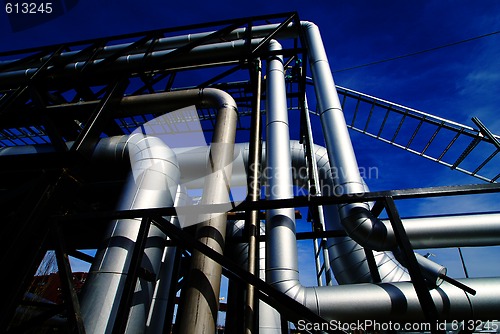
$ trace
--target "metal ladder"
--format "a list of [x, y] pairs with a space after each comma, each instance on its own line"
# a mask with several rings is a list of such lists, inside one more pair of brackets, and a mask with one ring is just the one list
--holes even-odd
[[500, 176], [500, 141], [500, 137], [491, 133], [481, 122], [478, 118], [474, 117], [472, 119], [478, 129], [393, 103], [352, 90], [338, 86], [337, 91], [341, 100], [347, 125], [351, 129], [446, 166], [487, 182], [494, 183]]

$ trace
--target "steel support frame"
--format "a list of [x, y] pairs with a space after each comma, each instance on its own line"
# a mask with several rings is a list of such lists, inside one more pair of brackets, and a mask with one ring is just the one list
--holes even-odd
[[[31, 280], [44, 256], [47, 249], [47, 242], [51, 234], [51, 216], [72, 197], [66, 193], [74, 193], [78, 182], [64, 170], [43, 174], [35, 184], [31, 192], [16, 213], [6, 225], [14, 224], [16, 225], [6, 232], [2, 241], [2, 246], [6, 248], [2, 255], [1, 264], [3, 268], [16, 268], [7, 276], [8, 280], [4, 283], [10, 288], [6, 290], [4, 301], [1, 305], [0, 318], [0, 331], [6, 331], [14, 315], [16, 308], [20, 303], [24, 293], [27, 289]], [[68, 302], [69, 307], [74, 307], [69, 311], [78, 316], [78, 307]], [[15, 254], [16, 258], [12, 258]]]
[[[393, 226], [398, 244], [408, 263], [410, 274], [427, 319], [432, 324], [437, 324], [439, 316], [431, 298], [403, 226], [395, 204], [395, 200], [414, 198], [421, 198], [486, 193], [500, 193], [500, 185], [494, 184], [485, 184], [483, 185], [470, 185], [408, 189], [366, 193], [333, 197], [321, 196], [313, 197], [307, 196], [281, 200], [260, 200], [256, 202], [247, 201], [238, 206], [238, 210], [252, 210], [317, 205], [321, 205], [373, 201], [382, 202], [387, 212]], [[76, 221], [89, 219], [89, 217], [114, 219], [123, 218], [149, 217], [155, 225], [171, 238], [172, 242], [183, 248], [191, 251], [196, 249], [222, 265], [229, 279], [235, 280], [255, 287], [258, 298], [276, 308], [288, 321], [295, 322], [301, 319], [321, 323], [326, 321], [283, 293], [279, 292], [257, 277], [222, 255], [196, 240], [191, 234], [176, 227], [161, 217], [175, 214], [175, 208], [162, 208], [118, 211], [53, 217], [56, 221], [63, 222]], [[341, 232], [335, 231], [331, 232], [318, 232], [302, 233], [307, 237], [324, 237], [326, 233], [344, 234]], [[219, 212], [219, 204], [205, 206], [206, 212]], [[438, 333], [437, 328], [432, 331]], [[378, 209], [381, 204], [375, 205]]]
[[[66, 105], [83, 101], [96, 100], [107, 88], [95, 93], [93, 88], [102, 83], [109, 81], [109, 76], [103, 76], [100, 71], [102, 64], [109, 63], [135, 48], [142, 47], [152, 51], [156, 41], [167, 34], [193, 29], [217, 27], [224, 26], [205, 38], [188, 44], [176, 49], [173, 53], [178, 56], [184, 54], [205, 41], [216, 41], [224, 38], [225, 34], [239, 27], [246, 27], [248, 32], [257, 21], [281, 20], [279, 26], [266, 37], [263, 42], [252, 48], [250, 44], [251, 33], [244, 37], [248, 43], [248, 50], [240, 55], [239, 64], [225, 72], [218, 75], [204, 82], [202, 86], [213, 86], [217, 81], [238, 70], [246, 68], [251, 60], [266, 52], [262, 46], [268, 40], [272, 38], [292, 22], [298, 26], [300, 21], [296, 12], [286, 13], [215, 22], [188, 26], [170, 29], [165, 29], [71, 43], [67, 43], [59, 47], [55, 53], [51, 52], [58, 46], [45, 47], [36, 57], [29, 56], [22, 59], [10, 66], [30, 66], [30, 62], [42, 58], [46, 60], [36, 73], [37, 82], [32, 82], [31, 86], [52, 97], [50, 102], [34, 98], [30, 105], [21, 106], [20, 113], [29, 112], [31, 116], [23, 120], [7, 117], [3, 125], [9, 127], [34, 126], [32, 122], [28, 124], [23, 122], [28, 119], [43, 125], [46, 132], [59, 151], [65, 151], [63, 137], [67, 140], [80, 140], [78, 136], [81, 131], [72, 120], [79, 120], [86, 124], [90, 123], [79, 119], [86, 116], [69, 115], [69, 110], [64, 110], [64, 119], [52, 114], [53, 108], [59, 105]], [[165, 91], [171, 90], [175, 76], [180, 69], [168, 69], [168, 58], [161, 62], [161, 67], [154, 73], [148, 73], [146, 68], [136, 74], [125, 71], [117, 74], [123, 78], [141, 77], [144, 83], [143, 87], [135, 90], [132, 95], [140, 94], [168, 76]], [[56, 77], [60, 70], [70, 62], [85, 60], [87, 64], [98, 58], [103, 58], [98, 65], [86, 66], [79, 72], [76, 86], [68, 86], [68, 80], [59, 83], [52, 88], [42, 83], [46, 74], [50, 74], [51, 78]], [[111, 54], [100, 56], [101, 52], [105, 47], [122, 40], [138, 38], [127, 47]], [[288, 50], [283, 50], [283, 54], [295, 57], [299, 53], [304, 53], [303, 49], [298, 48], [296, 39], [296, 48]], [[63, 94], [71, 89], [75, 89], [77, 93], [71, 102], [65, 101]], [[55, 58], [62, 50], [67, 51], [77, 50], [76, 54], [61, 59]], [[104, 129], [106, 133], [115, 134], [118, 128], [114, 122], [108, 122], [108, 127]], [[34, 48], [26, 50], [2, 53], [0, 56], [24, 54], [38, 49]], [[49, 72], [45, 69], [48, 65], [53, 65]], [[80, 44], [86, 47], [78, 51]], [[104, 95], [99, 103], [106, 100]], [[101, 76], [103, 80], [96, 80]], [[93, 115], [89, 120], [93, 122]], [[38, 77], [41, 81], [38, 85]], [[99, 111], [98, 105], [95, 110]]]
[[444, 331], [438, 329], [439, 314], [432, 298], [427, 284], [422, 273], [414, 252], [411, 245], [405, 230], [397, 209], [393, 198], [388, 196], [383, 199], [385, 208], [390, 220], [396, 239], [400, 251], [405, 261], [405, 266], [408, 270], [410, 276], [424, 315], [426, 319], [431, 326], [431, 333], [444, 333]]
[[63, 234], [61, 229], [58, 225], [53, 228], [53, 234], [55, 237], [57, 246], [55, 251], [60, 281], [67, 313], [69, 329], [70, 333], [85, 334], [85, 330], [82, 317], [80, 311], [79, 301], [73, 284], [73, 277]]
[[152, 223], [154, 224], [182, 248], [191, 250], [195, 249], [223, 266], [227, 271], [228, 278], [238, 280], [246, 284], [251, 284], [257, 288], [260, 299], [277, 309], [281, 313], [289, 320], [295, 323], [302, 319], [310, 322], [319, 324], [328, 322], [321, 317], [293, 299], [285, 294], [280, 292], [268, 284], [246, 270], [239, 267], [236, 263], [195, 239], [192, 235], [171, 224], [161, 216], [152, 215]]
[[[364, 202], [371, 202], [382, 200], [387, 197], [391, 197], [395, 200], [422, 198], [428, 198], [479, 194], [500, 193], [500, 184], [471, 184], [469, 185], [445, 186], [421, 188], [414, 188], [384, 191], [380, 191], [350, 194], [334, 196], [295, 196], [294, 198], [273, 200], [260, 199], [256, 202], [245, 201], [240, 203], [231, 202], [233, 209], [228, 212], [254, 210], [266, 210], [280, 208], [306, 207], [311, 205], [318, 206]], [[169, 216], [176, 214], [176, 209], [172, 207], [164, 207], [162, 208], [121, 210], [80, 213], [79, 214], [55, 215], [52, 218], [58, 221], [69, 222], [85, 221], [91, 219], [131, 219], [139, 217], [154, 215]], [[197, 205], [200, 214], [221, 213], [227, 212], [227, 203], [222, 204], [202, 205]], [[187, 210], [187, 207], [182, 207], [183, 210]], [[329, 233], [325, 231], [325, 236]]]

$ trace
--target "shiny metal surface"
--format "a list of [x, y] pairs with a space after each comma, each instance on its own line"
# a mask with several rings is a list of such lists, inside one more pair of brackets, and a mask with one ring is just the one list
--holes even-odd
[[[218, 110], [215, 128], [212, 139], [210, 158], [207, 162], [209, 173], [203, 191], [202, 204], [228, 203], [229, 199], [229, 192], [232, 167], [237, 119], [237, 106], [230, 94], [213, 89], [214, 90], [202, 90]], [[200, 252], [194, 251], [191, 260], [186, 289], [185, 306], [180, 317], [179, 333], [214, 333], [216, 328], [219, 303], [219, 295], [222, 270], [222, 266]], [[224, 249], [226, 229], [226, 214], [218, 215], [208, 215], [207, 219], [198, 225], [196, 234], [197, 240], [222, 254]]]
[[[114, 221], [109, 227], [106, 239], [97, 253], [89, 273], [81, 301], [81, 310], [87, 333], [110, 333], [113, 326], [130, 260], [140, 224], [140, 220], [132, 219]], [[113, 154], [119, 150], [121, 159], [127, 151], [132, 164], [132, 171], [127, 182], [126, 189], [120, 202], [119, 209], [133, 209], [171, 206], [180, 176], [180, 172], [175, 157], [175, 153], [158, 139], [140, 134], [120, 137], [111, 146], [109, 142], [105, 142], [105, 146], [97, 146], [96, 151], [109, 149], [99, 154]], [[138, 284], [134, 298], [134, 305], [128, 325], [131, 330], [136, 330], [145, 324], [147, 314], [153, 291], [153, 284], [142, 279], [138, 279]], [[143, 259], [141, 266], [153, 273], [157, 274], [161, 260], [163, 249], [156, 246], [160, 242], [165, 239], [165, 235], [156, 227], [151, 226]]]
[[[258, 333], [275, 334], [281, 334], [281, 326], [280, 315], [278, 311], [259, 299], [259, 326]], [[243, 268], [247, 268], [248, 256], [248, 244], [244, 243], [239, 243], [225, 252], [238, 263]], [[266, 273], [266, 244], [263, 242], [259, 242], [259, 278], [265, 281]], [[229, 232], [231, 237], [242, 237], [243, 235], [244, 221], [236, 221], [231, 223], [228, 227]], [[260, 226], [260, 235], [265, 235], [265, 224], [261, 223]]]

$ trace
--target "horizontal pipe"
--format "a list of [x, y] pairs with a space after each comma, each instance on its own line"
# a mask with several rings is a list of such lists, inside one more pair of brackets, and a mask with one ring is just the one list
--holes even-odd
[[[169, 54], [176, 50], [165, 50], [153, 52], [147, 55], [141, 54], [124, 55], [103, 67], [98, 67], [106, 59], [97, 59], [88, 63], [84, 61], [71, 63], [66, 65], [61, 69], [51, 66], [47, 67], [46, 71], [50, 80], [67, 78], [81, 73], [83, 69], [88, 70], [95, 68], [101, 71], [111, 74], [118, 71], [133, 71], [138, 70], [145, 71], [155, 69], [159, 66], [164, 70], [169, 69], [188, 68], [200, 65], [206, 66], [220, 64], [224, 62], [237, 61], [239, 60], [248, 46], [247, 42], [238, 40], [234, 41], [224, 42], [208, 45], [197, 46], [182, 56], [169, 57]], [[8, 87], [25, 83], [31, 77], [38, 71], [37, 67], [30, 67], [12, 71], [0, 72], [0, 88]], [[260, 39], [253, 39], [250, 45], [255, 46], [259, 44]]]
[[[160, 38], [154, 42], [154, 47], [151, 48], [153, 41], [152, 40], [145, 42], [142, 46], [131, 48], [133, 43], [125, 43], [105, 46], [97, 53], [96, 58], [101, 59], [120, 53], [124, 56], [138, 55], [148, 52], [157, 52], [170, 50], [185, 46], [193, 42], [197, 42], [204, 38], [207, 40], [202, 45], [216, 44], [225, 41], [230, 41], [245, 38], [247, 28], [239, 28], [234, 30], [227, 36], [223, 38], [219, 38], [206, 39], [208, 35], [216, 33], [215, 31], [205, 32]], [[68, 61], [73, 62], [85, 62], [89, 57], [81, 54], [81, 50], [64, 52], [54, 57], [54, 63], [63, 63]], [[10, 71], [26, 69], [20, 58], [14, 60], [0, 61], [0, 66], [8, 67]], [[252, 33], [254, 38], [259, 36], [264, 37], [268, 32], [268, 26], [253, 26]], [[36, 61], [31, 62], [30, 65], [36, 68], [48, 60], [50, 56], [45, 56]], [[12, 65], [17, 62], [19, 65]]]
[[[479, 247], [500, 245], [500, 212], [490, 212], [486, 213], [456, 214], [432, 216], [412, 217], [403, 218], [403, 223], [413, 248], [418, 249], [460, 247]], [[208, 156], [210, 146], [198, 146], [200, 147], [172, 148], [176, 154], [178, 163], [182, 172], [180, 182], [195, 188], [202, 188], [205, 174], [203, 167]], [[302, 143], [291, 140], [291, 147], [294, 182], [296, 186], [302, 187], [306, 185], [307, 178], [304, 172], [306, 165]], [[56, 151], [51, 145], [41, 144], [0, 148], [0, 156], [27, 154], [48, 153]], [[325, 148], [318, 145], [314, 145], [319, 175], [323, 182], [331, 172]], [[244, 166], [248, 165], [249, 143], [236, 143], [234, 157], [242, 156]], [[231, 182], [232, 186], [246, 186], [246, 170], [239, 168], [232, 175]], [[114, 141], [121, 140], [119, 136], [100, 139], [100, 145], [112, 146]], [[93, 158], [95, 163], [105, 160], [110, 163], [114, 160], [95, 153]], [[138, 107], [142, 99], [138, 99], [133, 102], [124, 97], [129, 108]], [[262, 159], [263, 169], [267, 169], [265, 155], [266, 146], [263, 142], [263, 155]], [[393, 234], [389, 221], [382, 220], [387, 227], [388, 234]], [[341, 229], [340, 224], [331, 224], [329, 230], [336, 230]], [[122, 149], [116, 148], [114, 155], [118, 156]], [[260, 177], [266, 177], [265, 170]], [[125, 160], [129, 158], [125, 156], [119, 158]], [[72, 142], [67, 142], [69, 148]]]
[[[392, 283], [370, 284], [371, 283], [325, 287], [294, 289], [289, 292], [302, 297], [301, 301], [328, 320], [334, 319], [345, 322], [356, 321], [361, 319], [374, 320], [381, 322], [425, 322], [425, 318], [413, 286], [412, 282], [396, 282]], [[442, 284], [437, 288], [431, 290], [431, 295], [440, 315], [440, 320], [444, 321], [473, 319], [478, 320], [487, 320], [496, 319], [500, 305], [500, 278], [474, 278], [456, 280], [477, 291], [475, 296], [470, 296], [462, 290], [446, 282]]]

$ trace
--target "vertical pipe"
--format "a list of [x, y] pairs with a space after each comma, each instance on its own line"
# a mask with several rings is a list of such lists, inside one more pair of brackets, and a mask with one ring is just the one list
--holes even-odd
[[[248, 181], [248, 201], [255, 202], [260, 199], [260, 167], [262, 152], [261, 137], [262, 133], [261, 126], [261, 112], [260, 108], [261, 100], [261, 62], [258, 58], [253, 64], [255, 67], [252, 73], [254, 77], [255, 93], [254, 108], [251, 121], [251, 133], [252, 139], [249, 144], [249, 160], [248, 164], [249, 168]], [[245, 222], [245, 229], [248, 239], [248, 272], [252, 274], [256, 274], [256, 264], [257, 238], [259, 231], [259, 210], [252, 210], [249, 213]], [[253, 285], [247, 284], [245, 319], [245, 333], [249, 334], [254, 333], [255, 313], [255, 289]]]
[[[266, 178], [268, 183], [266, 191], [266, 198], [271, 200], [293, 198], [289, 127], [288, 120], [288, 113], [284, 72], [282, 56], [274, 55], [268, 59], [267, 67], [266, 108], [267, 112], [266, 129], [266, 153], [267, 169]], [[293, 208], [284, 208], [268, 210], [266, 228], [267, 241], [266, 250], [266, 281], [280, 290], [290, 284], [295, 286], [298, 282], [298, 263], [295, 233], [295, 217]], [[281, 51], [281, 45], [275, 41], [271, 41], [269, 45], [269, 51]]]
[[[164, 321], [167, 308], [171, 293], [175, 293], [175, 282], [174, 285], [172, 281], [174, 274], [174, 264], [177, 251], [177, 247], [173, 246], [167, 246], [164, 250], [163, 257], [155, 287], [148, 317], [146, 324], [146, 333], [150, 333], [153, 334], [162, 332], [165, 325]], [[174, 204], [176, 206], [187, 205], [188, 203], [187, 193], [185, 187], [179, 186]], [[171, 223], [179, 228], [179, 219], [175, 216], [171, 218]]]
[[[264, 302], [260, 300], [257, 305], [259, 313], [259, 323], [258, 334], [281, 334], [281, 318], [277, 310], [273, 308]], [[228, 256], [233, 256], [235, 261], [242, 267], [247, 266], [248, 255], [249, 247], [244, 242], [239, 244], [235, 244], [234, 247], [229, 249], [230, 255]], [[260, 242], [259, 245], [259, 278], [265, 280], [266, 273], [265, 272], [265, 260], [266, 246], [264, 242]], [[243, 225], [241, 221], [237, 221], [232, 224], [230, 232], [232, 237], [241, 238], [243, 233], [242, 232]], [[260, 227], [258, 233], [260, 235], [265, 235], [265, 226], [263, 223], [259, 223]], [[225, 330], [229, 330], [227, 326]], [[258, 331], [256, 327], [254, 331]]]
[[[98, 252], [92, 265], [82, 295], [81, 310], [87, 333], [110, 333], [116, 318], [119, 303], [130, 264], [134, 242], [137, 238], [141, 219], [121, 219], [110, 224], [107, 238]], [[128, 152], [132, 166], [132, 171], [126, 184], [126, 189], [118, 207], [119, 210], [137, 209], [172, 206], [180, 176], [179, 169], [175, 157], [175, 153], [158, 138], [145, 136], [137, 133], [127, 137], [118, 137], [116, 141], [102, 141], [95, 149], [113, 155], [117, 153], [124, 154]], [[165, 235], [154, 226], [151, 225], [142, 266], [153, 273], [157, 272], [156, 265], [160, 263], [157, 259], [161, 259], [163, 249], [149, 245], [159, 238], [164, 240]], [[141, 315], [139, 311], [135, 316], [129, 318], [128, 328], [143, 328], [146, 320], [147, 310]], [[133, 297], [148, 299], [145, 295], [152, 291], [151, 284], [140, 279], [138, 285], [144, 287]], [[145, 306], [135, 302], [137, 307], [145, 309], [149, 308], [149, 300]]]
[[[180, 333], [190, 334], [195, 333], [215, 333], [219, 303], [219, 297], [222, 267], [214, 261], [200, 252], [194, 251], [192, 256], [186, 295], [186, 304], [181, 316]], [[237, 121], [237, 109], [231, 97], [227, 94], [226, 99], [218, 110], [215, 129], [212, 139], [209, 166], [210, 173], [203, 191], [202, 204], [228, 203], [229, 198], [228, 190], [231, 173], [231, 163], [233, 159], [235, 136]], [[222, 254], [224, 249], [226, 228], [226, 214], [212, 215], [211, 218], [199, 224], [196, 233], [197, 239], [207, 246]]]

